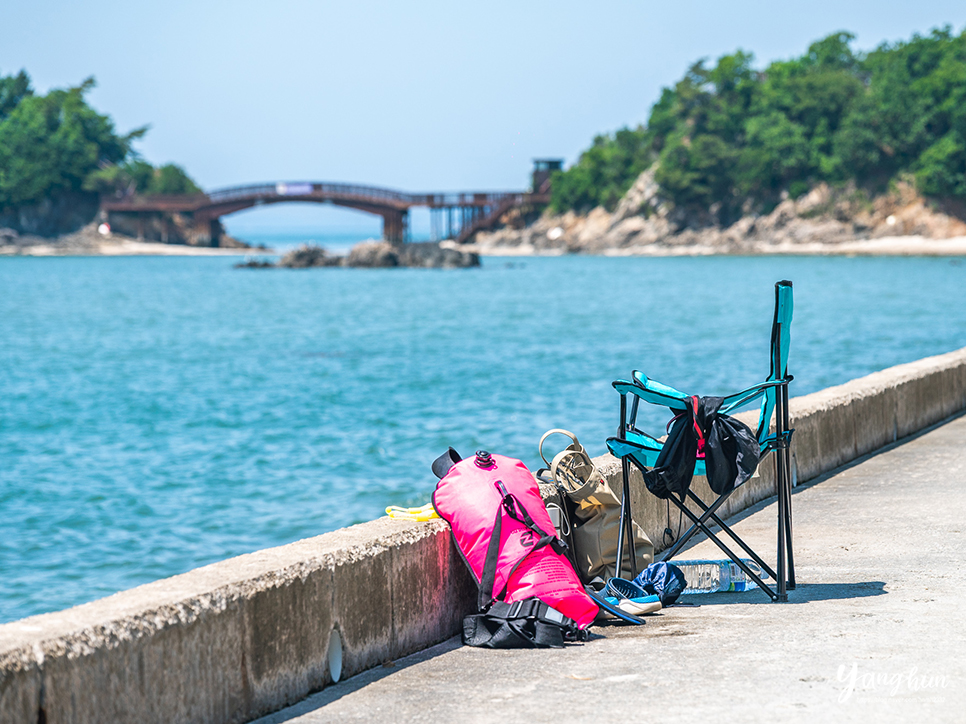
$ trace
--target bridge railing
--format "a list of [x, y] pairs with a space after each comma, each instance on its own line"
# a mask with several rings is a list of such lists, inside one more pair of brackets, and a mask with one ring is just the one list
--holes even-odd
[[415, 195], [416, 199], [415, 205], [428, 206], [433, 208], [469, 206], [490, 206], [502, 202], [507, 199], [512, 198], [518, 202], [522, 202], [524, 194], [517, 192], [485, 192], [483, 193], [460, 193], [426, 194]]
[[491, 206], [511, 198], [521, 203], [525, 194], [514, 192], [453, 193], [430, 194], [410, 193], [356, 184], [305, 182], [277, 182], [233, 187], [212, 191], [207, 195], [213, 203], [228, 202], [241, 198], [290, 196], [297, 197], [318, 196], [348, 196], [375, 201], [389, 201], [397, 204], [409, 206], [448, 207], [471, 206]]
[[235, 187], [212, 191], [208, 195], [213, 202], [225, 202], [241, 198], [291, 196], [295, 197], [318, 196], [348, 196], [377, 201], [389, 201], [399, 204], [414, 205], [414, 195], [389, 189], [353, 184], [302, 182], [279, 182]]

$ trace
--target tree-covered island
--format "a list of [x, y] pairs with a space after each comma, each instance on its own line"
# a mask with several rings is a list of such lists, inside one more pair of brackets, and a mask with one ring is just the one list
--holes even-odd
[[[488, 254], [514, 247], [517, 252], [664, 253], [796, 253], [807, 248], [813, 253], [963, 253], [966, 244], [936, 244], [916, 250], [911, 239], [966, 239], [966, 30], [956, 35], [949, 26], [901, 42], [884, 43], [866, 54], [852, 49], [854, 35], [839, 31], [811, 44], [803, 55], [756, 69], [752, 54], [740, 50], [712, 62], [697, 61], [675, 85], [663, 89], [645, 124], [598, 136], [573, 166], [552, 176], [551, 205], [543, 215], [507, 214], [504, 229], [477, 235], [477, 248]], [[890, 251], [885, 240], [908, 237], [910, 242], [895, 243]]]
[[553, 209], [587, 211], [599, 205], [612, 211], [639, 174], [657, 161], [655, 179], [664, 195], [678, 206], [715, 211], [726, 222], [751, 210], [766, 211], [778, 204], [783, 192], [798, 198], [822, 181], [839, 186], [850, 181], [870, 194], [882, 192], [893, 182], [907, 177], [923, 195], [966, 199], [966, 31], [956, 35], [947, 27], [899, 43], [885, 43], [866, 55], [852, 50], [853, 34], [840, 31], [810, 45], [803, 56], [771, 63], [762, 70], [754, 70], [752, 54], [740, 51], [721, 57], [712, 65], [698, 60], [673, 87], [664, 88], [645, 125], [598, 136], [573, 167], [557, 175], [552, 185]]
[[79, 219], [93, 215], [100, 195], [199, 193], [200, 189], [181, 167], [171, 163], [156, 167], [142, 158], [133, 147], [134, 142], [147, 132], [146, 126], [124, 134], [118, 133], [111, 118], [96, 111], [85, 101], [85, 94], [94, 87], [95, 79], [89, 78], [76, 87], [52, 90], [44, 95], [33, 92], [28, 74], [22, 70], [18, 74], [0, 76], [0, 227], [12, 227], [15, 231], [48, 235], [74, 230]]

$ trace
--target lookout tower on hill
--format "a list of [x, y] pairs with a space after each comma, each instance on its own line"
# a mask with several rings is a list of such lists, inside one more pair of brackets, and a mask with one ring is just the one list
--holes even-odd
[[549, 183], [551, 175], [554, 171], [562, 170], [563, 159], [533, 159], [534, 165], [532, 176], [532, 191], [535, 193], [545, 193], [549, 191]]

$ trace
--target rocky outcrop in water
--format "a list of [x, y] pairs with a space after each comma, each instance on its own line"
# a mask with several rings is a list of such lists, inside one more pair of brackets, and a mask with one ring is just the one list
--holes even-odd
[[286, 268], [297, 269], [321, 267], [386, 268], [404, 267], [415, 268], [466, 268], [480, 265], [479, 254], [458, 249], [454, 246], [433, 242], [422, 242], [397, 245], [382, 241], [369, 241], [358, 244], [352, 248], [347, 256], [331, 256], [324, 248], [312, 245], [304, 245], [288, 252], [275, 264], [264, 260], [252, 259], [236, 265], [240, 268]]
[[344, 261], [345, 266], [361, 268], [388, 268], [402, 266], [400, 262], [400, 251], [397, 247], [386, 242], [377, 241], [361, 242], [353, 247]]
[[415, 268], [463, 268], [479, 266], [479, 255], [437, 242], [417, 242], [400, 245], [393, 245], [386, 242], [363, 242], [352, 248], [344, 264], [350, 267], [375, 268], [404, 267]]
[[470, 248], [488, 254], [511, 253], [671, 254], [680, 253], [715, 254], [767, 253], [771, 251], [835, 245], [849, 242], [907, 236], [941, 239], [966, 236], [966, 210], [922, 198], [908, 183], [899, 183], [889, 192], [871, 199], [853, 185], [835, 189], [822, 182], [799, 199], [784, 198], [773, 210], [763, 214], [748, 213], [730, 225], [719, 223], [714, 207], [706, 212], [684, 211], [662, 197], [652, 167], [640, 175], [612, 213], [599, 207], [582, 216], [570, 211], [561, 215], [545, 214], [525, 228], [505, 227], [492, 232], [479, 232]]
[[296, 269], [316, 267], [339, 266], [342, 258], [330, 256], [324, 248], [311, 245], [303, 245], [284, 254], [278, 262], [279, 267]]

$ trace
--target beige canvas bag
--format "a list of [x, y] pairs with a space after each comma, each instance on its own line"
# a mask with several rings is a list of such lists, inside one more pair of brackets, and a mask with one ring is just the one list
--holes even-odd
[[[542, 436], [539, 446], [540, 455], [549, 468], [551, 476], [559, 490], [570, 502], [569, 508], [574, 560], [578, 575], [586, 583], [596, 577], [606, 580], [615, 575], [621, 500], [611, 489], [573, 433], [562, 429], [552, 429]], [[634, 522], [633, 530], [637, 567], [640, 572], [653, 562], [653, 546], [641, 527]], [[572, 443], [548, 461], [543, 450], [545, 441], [553, 434], [565, 435]], [[627, 576], [630, 570], [630, 551], [625, 553], [622, 573]]]

